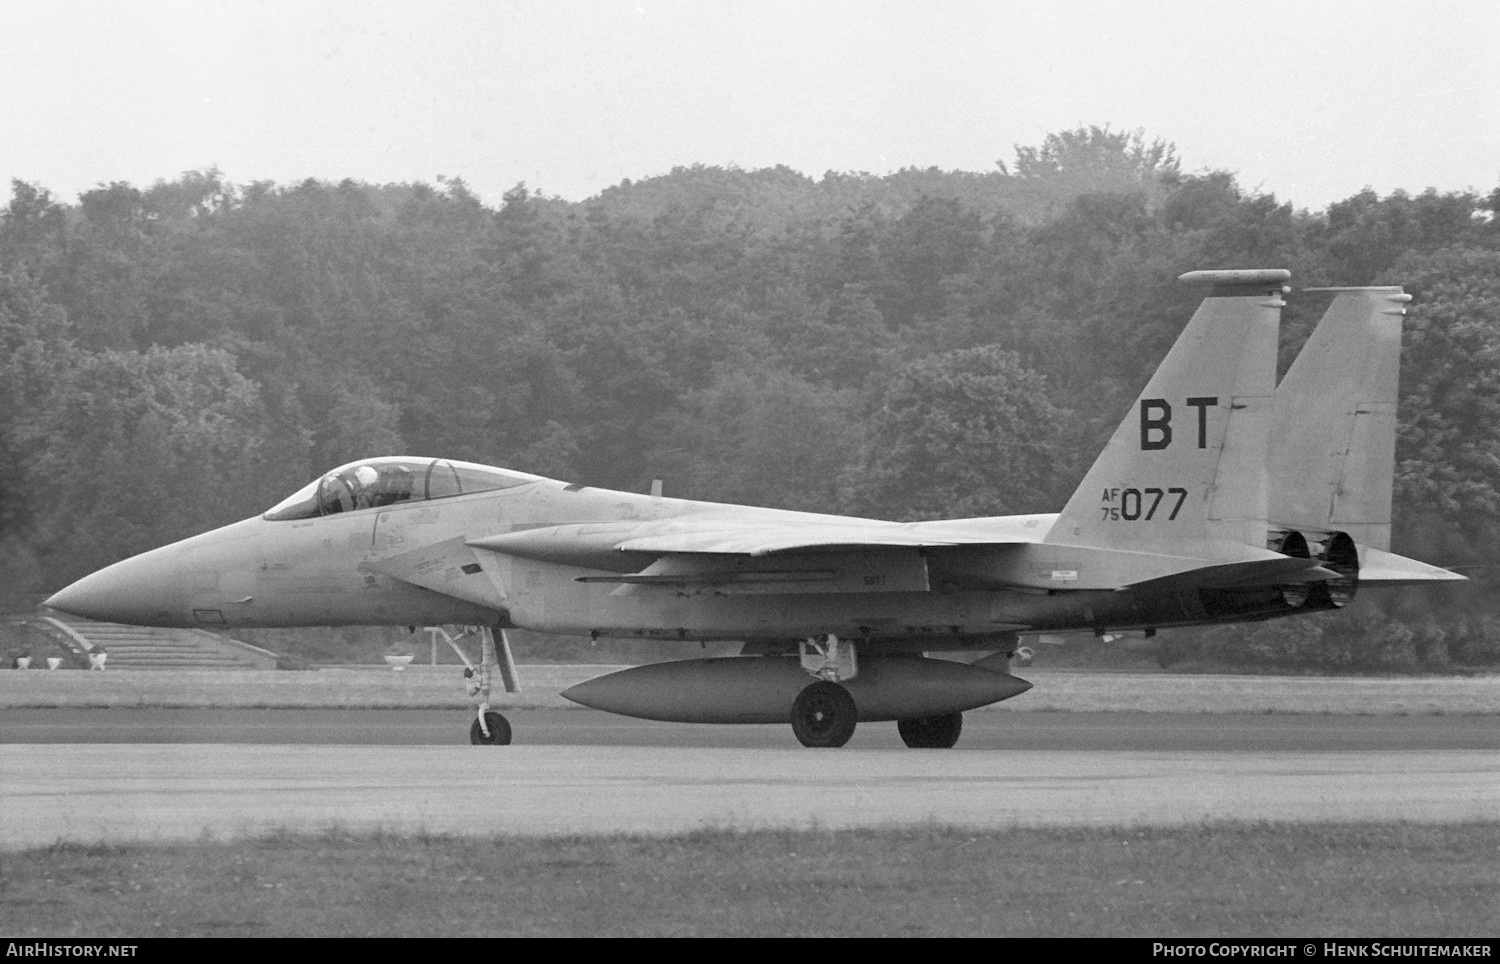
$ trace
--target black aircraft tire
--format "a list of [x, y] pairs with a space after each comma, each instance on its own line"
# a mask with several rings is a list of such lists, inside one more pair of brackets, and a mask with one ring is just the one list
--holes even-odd
[[485, 725], [489, 730], [490, 735], [486, 736], [477, 717], [472, 724], [469, 732], [471, 744], [478, 745], [507, 745], [511, 743], [512, 733], [510, 725], [504, 716], [493, 712], [486, 712], [485, 717]]
[[791, 717], [792, 728], [799, 741], [806, 747], [840, 747], [846, 744], [853, 735], [857, 721], [857, 709], [853, 699], [845, 688], [835, 683], [818, 680], [804, 688], [794, 702]]
[[898, 720], [898, 733], [909, 748], [952, 748], [958, 741], [962, 728], [962, 712], [956, 712], [927, 718]]

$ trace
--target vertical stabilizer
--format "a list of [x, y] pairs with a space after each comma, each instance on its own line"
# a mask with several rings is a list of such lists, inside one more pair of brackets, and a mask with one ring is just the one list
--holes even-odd
[[1338, 293], [1276, 390], [1268, 512], [1273, 527], [1295, 530], [1345, 531], [1360, 545], [1389, 550], [1399, 362], [1404, 305], [1412, 298], [1398, 286], [1328, 289]]
[[1208, 551], [1209, 542], [1229, 541], [1264, 548], [1266, 535], [1267, 473], [1279, 321], [1289, 271], [1281, 269], [1190, 271], [1179, 280], [1209, 288], [1203, 301], [1049, 532], [1046, 542], [1185, 554]]

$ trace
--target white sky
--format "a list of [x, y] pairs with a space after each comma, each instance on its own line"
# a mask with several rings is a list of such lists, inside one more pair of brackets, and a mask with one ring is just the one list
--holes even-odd
[[1486, 0], [1262, 0], [1250, 4], [1203, 0], [669, 0], [423, 0], [133, 0], [0, 0], [0, 199], [12, 178], [38, 183], [66, 201], [99, 184], [122, 179], [139, 187], [216, 164], [230, 181], [325, 179], [434, 182], [438, 175], [459, 176], [491, 204], [516, 182], [573, 200], [684, 164], [792, 167], [817, 178], [828, 170], [882, 174], [910, 165], [985, 172], [1051, 132], [1097, 123], [1173, 142], [1185, 170], [1229, 169], [1244, 186], [1314, 210], [1361, 190], [1491, 190], [1500, 184], [1500, 2]]

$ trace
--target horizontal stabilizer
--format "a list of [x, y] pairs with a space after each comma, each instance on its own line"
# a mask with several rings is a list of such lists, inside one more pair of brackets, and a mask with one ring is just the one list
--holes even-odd
[[1339, 573], [1319, 565], [1317, 560], [1282, 556], [1278, 558], [1209, 566], [1133, 584], [1127, 588], [1134, 590], [1172, 591], [1257, 585], [1287, 584], [1331, 580], [1340, 578]]
[[1386, 586], [1419, 585], [1441, 582], [1466, 581], [1467, 577], [1451, 571], [1379, 549], [1361, 546], [1359, 550], [1360, 564], [1358, 579], [1360, 585], [1382, 585]]

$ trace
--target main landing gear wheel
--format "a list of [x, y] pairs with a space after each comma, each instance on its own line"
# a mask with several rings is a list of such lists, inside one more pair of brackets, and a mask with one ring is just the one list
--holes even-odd
[[[503, 715], [488, 711], [484, 715], [484, 727], [477, 717], [470, 727], [470, 739], [472, 745], [507, 745], [511, 743], [512, 734], [510, 725]], [[489, 732], [485, 733], [486, 727]]]
[[798, 740], [806, 747], [842, 747], [853, 735], [857, 721], [857, 709], [853, 699], [845, 688], [835, 683], [818, 680], [804, 688], [797, 697], [792, 708], [791, 725]]
[[898, 721], [898, 733], [909, 748], [952, 748], [956, 743], [962, 730], [962, 712], [955, 712], [948, 714], [924, 718], [902, 720]]

